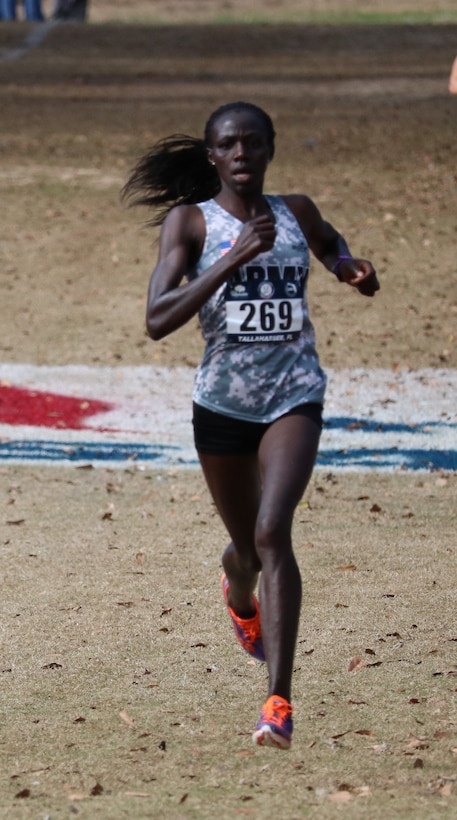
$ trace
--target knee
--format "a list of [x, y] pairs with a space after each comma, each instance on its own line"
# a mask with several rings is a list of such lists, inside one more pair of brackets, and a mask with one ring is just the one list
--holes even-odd
[[280, 513], [276, 513], [269, 511], [259, 516], [257, 523], [255, 535], [257, 553], [262, 561], [265, 555], [280, 552], [284, 555], [291, 547], [291, 524], [289, 518]]

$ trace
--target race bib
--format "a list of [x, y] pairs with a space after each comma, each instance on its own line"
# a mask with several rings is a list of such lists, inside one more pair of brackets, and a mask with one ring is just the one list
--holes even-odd
[[298, 337], [303, 325], [303, 299], [304, 285], [307, 271], [301, 266], [285, 266], [282, 270], [275, 266], [247, 265], [226, 286], [226, 326], [227, 338], [231, 341], [248, 343], [253, 342], [271, 342], [292, 341]]

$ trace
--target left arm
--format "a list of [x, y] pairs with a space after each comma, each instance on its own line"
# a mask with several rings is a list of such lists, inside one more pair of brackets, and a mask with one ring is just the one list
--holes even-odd
[[296, 218], [307, 240], [309, 246], [314, 255], [326, 268], [334, 273], [339, 280], [355, 288], [363, 295], [372, 297], [380, 287], [375, 270], [371, 262], [367, 260], [353, 257], [343, 236], [328, 222], [323, 219], [319, 210], [312, 200], [305, 196], [297, 195], [293, 196], [285, 196], [284, 200]]

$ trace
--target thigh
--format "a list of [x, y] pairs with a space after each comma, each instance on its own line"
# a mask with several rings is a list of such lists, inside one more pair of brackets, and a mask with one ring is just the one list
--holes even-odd
[[252, 550], [254, 546], [254, 536], [257, 518], [261, 497], [261, 484], [257, 458], [256, 454], [248, 455], [231, 455], [227, 456], [211, 455], [199, 453], [199, 458], [208, 487], [220, 515], [231, 538], [239, 550]]
[[295, 509], [302, 497], [312, 474], [317, 454], [321, 430], [319, 425], [310, 418], [300, 415], [288, 415], [279, 419], [270, 426], [262, 439], [259, 449], [259, 464], [263, 488], [261, 510], [262, 516], [267, 518], [273, 526], [280, 523], [290, 526]]

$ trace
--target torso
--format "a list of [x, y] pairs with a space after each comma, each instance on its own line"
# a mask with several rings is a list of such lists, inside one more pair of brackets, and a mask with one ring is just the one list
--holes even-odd
[[[196, 377], [193, 400], [209, 409], [238, 418], [257, 421], [272, 421], [298, 404], [323, 401], [326, 379], [319, 365], [314, 342], [314, 333], [308, 314], [306, 291], [309, 262], [308, 243], [295, 217], [281, 196], [268, 196], [264, 199], [275, 215], [277, 234], [274, 248], [268, 253], [261, 254], [244, 266], [208, 300], [199, 313], [203, 335], [207, 344], [204, 356]], [[206, 233], [203, 249], [195, 271], [195, 277], [215, 262], [234, 244], [244, 224], [212, 200], [198, 205], [205, 219]]]

